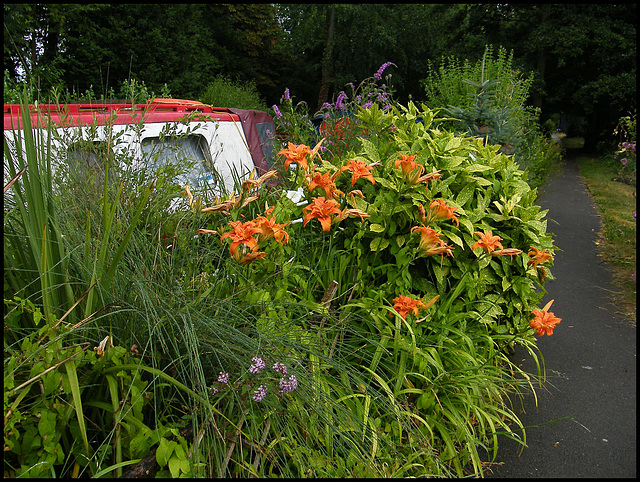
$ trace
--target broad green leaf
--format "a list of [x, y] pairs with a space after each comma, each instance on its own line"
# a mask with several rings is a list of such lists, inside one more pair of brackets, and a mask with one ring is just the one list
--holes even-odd
[[176, 441], [170, 441], [165, 438], [162, 438], [156, 451], [156, 460], [162, 469], [166, 466], [174, 451], [178, 445]]
[[443, 231], [443, 234], [454, 243], [464, 249], [464, 244], [461, 238], [455, 234], [447, 231]]
[[472, 198], [476, 191], [476, 186], [472, 184], [468, 184], [462, 189], [456, 198], [456, 202], [459, 206], [464, 207], [471, 198]]
[[385, 249], [389, 244], [389, 240], [386, 238], [375, 238], [370, 242], [370, 247], [371, 251], [379, 251]]

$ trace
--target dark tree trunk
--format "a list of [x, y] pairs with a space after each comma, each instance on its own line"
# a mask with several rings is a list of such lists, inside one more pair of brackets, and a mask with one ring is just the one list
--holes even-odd
[[321, 82], [318, 100], [318, 110], [321, 108], [322, 104], [328, 101], [329, 96], [330, 84], [333, 73], [333, 50], [334, 38], [335, 16], [335, 6], [332, 5], [327, 13], [327, 41], [323, 58], [322, 73]]
[[[537, 63], [536, 68], [543, 85], [545, 84], [545, 74], [547, 58], [547, 53], [545, 47], [540, 47], [537, 52]], [[548, 21], [551, 15], [551, 5], [546, 3], [543, 7], [540, 23], [543, 24]], [[532, 95], [532, 102], [534, 107], [537, 108], [542, 109], [543, 98], [541, 93], [539, 92]]]

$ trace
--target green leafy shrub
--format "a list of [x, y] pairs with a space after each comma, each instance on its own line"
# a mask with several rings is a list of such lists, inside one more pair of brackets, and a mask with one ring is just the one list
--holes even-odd
[[[506, 392], [518, 389], [519, 383], [507, 374], [512, 367], [504, 351], [519, 344], [536, 352], [530, 323], [543, 294], [544, 281], [552, 278], [549, 267], [554, 249], [544, 218], [545, 212], [535, 205], [536, 192], [526, 183], [524, 173], [512, 159], [477, 138], [464, 138], [439, 128], [433, 111], [411, 105], [382, 111], [376, 104], [359, 111], [356, 117], [366, 135], [360, 137], [358, 147], [338, 157], [325, 153], [320, 142], [314, 147], [290, 144], [278, 153], [285, 160], [279, 176], [289, 176], [287, 186], [298, 187], [302, 198], [296, 203], [283, 195], [276, 200], [262, 191], [271, 173], [249, 185], [237, 201], [203, 210], [212, 214], [201, 233], [228, 244], [230, 258], [237, 260], [240, 271], [233, 284], [250, 306], [258, 300], [265, 303], [257, 314], [261, 336], [271, 340], [310, 329], [297, 323], [298, 317], [278, 308], [279, 300], [293, 300], [344, 328], [343, 362], [364, 373], [366, 390], [382, 391], [394, 402], [394, 412], [385, 411], [372, 402], [367, 413], [377, 421], [375, 436], [401, 446], [407, 416], [420, 420], [418, 432], [410, 430], [411, 436], [436, 449], [438, 464], [451, 465], [459, 476], [469, 456], [477, 473], [482, 470], [475, 444], [495, 445], [495, 427], [509, 431], [508, 421], [519, 423], [507, 406]], [[340, 375], [330, 372], [318, 375], [318, 382], [335, 386]], [[503, 243], [499, 246], [483, 244], [487, 236]], [[362, 346], [360, 336], [381, 341]], [[327, 296], [335, 307], [332, 312], [327, 311]], [[248, 191], [255, 188], [259, 190], [253, 197]], [[404, 312], [403, 303], [414, 305]]]
[[614, 155], [614, 158], [618, 172], [618, 178], [630, 184], [635, 185], [636, 179], [636, 119], [635, 115], [630, 115], [621, 118], [613, 134], [619, 137], [618, 149]]
[[426, 104], [433, 109], [440, 108], [452, 118], [444, 125], [459, 133], [485, 139], [487, 144], [500, 145], [500, 151], [513, 156], [524, 170], [530, 172], [529, 184], [534, 187], [540, 187], [561, 160], [562, 152], [549, 137], [544, 135], [538, 123], [538, 113], [526, 105], [532, 80], [532, 74], [525, 78], [513, 68], [513, 51], [508, 57], [505, 49], [499, 48], [496, 58], [493, 57], [492, 47], [488, 46], [482, 59], [472, 65], [467, 59], [463, 62], [453, 58], [443, 61], [437, 71], [430, 65], [428, 76], [422, 83], [427, 97]]
[[[511, 428], [522, 426], [507, 397], [533, 388], [532, 380], [543, 374], [523, 374], [506, 354], [515, 345], [525, 346], [538, 361], [534, 333], [551, 333], [559, 321], [547, 307], [536, 309], [551, 275], [554, 248], [544, 216], [522, 169], [496, 145], [456, 134], [430, 108], [373, 102], [365, 106], [354, 96], [344, 100], [353, 122], [342, 126], [347, 144], [327, 143], [336, 130], [328, 128], [324, 140], [304, 117], [304, 106], [283, 108], [281, 125], [286, 126], [272, 172], [243, 182], [237, 193], [215, 201], [189, 196], [189, 210], [168, 213], [165, 202], [177, 193], [172, 172], [153, 172], [154, 189], [147, 194], [145, 173], [127, 170], [126, 158], [112, 173], [125, 189], [102, 180], [103, 195], [65, 219], [55, 209], [68, 209], [77, 193], [59, 188], [47, 190], [49, 220], [55, 220], [63, 252], [53, 265], [64, 264], [66, 276], [55, 286], [68, 293], [66, 306], [41, 299], [53, 289], [51, 284], [28, 289], [37, 277], [36, 256], [28, 256], [26, 228], [11, 224], [14, 244], [5, 249], [5, 277], [5, 323], [10, 326], [12, 366], [5, 365], [6, 407], [17, 408], [30, 424], [13, 419], [4, 437], [12, 442], [11, 470], [22, 473], [22, 454], [57, 477], [76, 472], [115, 475], [154, 451], [160, 475], [382, 477], [482, 475], [481, 447], [496, 455], [499, 431], [520, 441]], [[79, 343], [87, 347], [76, 368], [75, 391], [38, 398], [37, 379], [64, 367], [49, 353]], [[64, 458], [28, 428], [37, 412], [51, 410], [60, 403], [87, 408], [78, 420], [55, 418]], [[68, 311], [75, 324], [63, 325], [65, 346], [40, 342], [42, 319], [51, 330], [63, 313], [49, 308], [76, 305], [81, 309]], [[28, 432], [33, 444], [17, 454], [16, 443]], [[172, 238], [170, 245], [162, 243], [163, 228]], [[296, 140], [296, 134], [311, 141], [307, 146]], [[33, 298], [34, 309], [20, 301]]]
[[267, 106], [261, 98], [253, 82], [244, 82], [234, 81], [224, 75], [219, 75], [205, 88], [199, 98], [201, 102], [218, 107], [223, 107], [267, 111]]

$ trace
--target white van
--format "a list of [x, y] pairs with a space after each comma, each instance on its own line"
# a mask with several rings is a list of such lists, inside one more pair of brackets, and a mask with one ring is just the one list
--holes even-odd
[[[176, 181], [183, 185], [189, 184], [194, 193], [205, 188], [219, 196], [237, 191], [237, 182], [243, 182], [254, 170], [256, 177], [268, 172], [273, 155], [270, 141], [276, 137], [273, 120], [266, 112], [213, 107], [196, 101], [177, 99], [154, 99], [144, 106], [126, 103], [97, 103], [47, 104], [30, 106], [32, 127], [44, 133], [48, 124], [55, 132], [51, 140], [52, 154], [56, 162], [62, 160], [81, 168], [99, 171], [108, 151], [126, 155], [135, 162], [152, 162], [153, 167], [161, 167], [169, 161], [193, 160], [193, 168]], [[15, 131], [21, 129], [21, 106], [16, 104], [4, 104], [4, 135], [10, 147], [15, 141]]]

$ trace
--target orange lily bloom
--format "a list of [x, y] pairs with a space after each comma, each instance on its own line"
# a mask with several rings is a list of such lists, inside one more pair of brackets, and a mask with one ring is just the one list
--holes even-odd
[[491, 252], [491, 256], [503, 256], [507, 255], [511, 256], [511, 261], [514, 254], [515, 255], [522, 253], [522, 251], [518, 249], [512, 248], [506, 248], [504, 249], [498, 250]]
[[428, 183], [428, 181], [434, 180], [439, 178], [443, 176], [440, 174], [440, 170], [436, 171], [431, 173], [423, 176], [420, 176], [415, 183]]
[[444, 246], [445, 242], [441, 239], [439, 237], [438, 233], [433, 229], [429, 227], [423, 226], [415, 226], [411, 229], [411, 233], [419, 231], [421, 237], [419, 243], [419, 248], [423, 250], [427, 250], [435, 246]]
[[542, 279], [543, 281], [546, 275], [546, 271], [544, 267], [537, 265], [553, 259], [552, 255], [545, 250], [541, 251], [536, 248], [532, 246], [528, 253], [531, 258], [526, 265], [530, 266], [533, 265], [533, 268], [537, 270], [540, 269], [542, 272]]
[[239, 261], [240, 264], [245, 265], [250, 263], [256, 260], [264, 258], [267, 254], [266, 252], [259, 251], [257, 252], [251, 252], [242, 257]]
[[442, 219], [451, 219], [455, 222], [457, 227], [459, 227], [459, 223], [458, 216], [454, 211], [458, 209], [457, 207], [448, 206], [443, 199], [435, 199], [430, 204], [431, 214], [437, 218]]
[[232, 241], [230, 248], [230, 252], [234, 258], [239, 259], [237, 252], [238, 245], [245, 244], [251, 251], [255, 251], [258, 249], [258, 245], [254, 235], [263, 233], [262, 229], [256, 225], [255, 221], [250, 221], [243, 223], [240, 221], [231, 221], [229, 224], [233, 230], [223, 234], [220, 238], [221, 242], [225, 238], [229, 237]]
[[369, 180], [373, 184], [375, 184], [375, 180], [372, 174], [373, 167], [365, 162], [361, 160], [350, 160], [347, 164], [340, 169], [340, 171], [347, 170], [352, 171], [352, 185], [353, 187], [359, 178], [364, 178]]
[[313, 152], [309, 147], [303, 144], [298, 145], [288, 142], [288, 148], [280, 150], [277, 155], [285, 155], [285, 159], [284, 166], [287, 170], [291, 162], [294, 162], [300, 166], [306, 171], [308, 171], [308, 165], [307, 161], [306, 156], [312, 154]]
[[256, 225], [263, 230], [261, 240], [265, 240], [272, 237], [276, 239], [276, 241], [282, 243], [282, 242], [287, 243], [289, 239], [289, 234], [283, 229], [290, 223], [282, 224], [276, 224], [274, 216], [268, 217], [273, 210], [273, 206], [265, 212], [266, 216], [258, 216], [255, 221]]
[[480, 247], [487, 253], [491, 253], [494, 249], [499, 248], [502, 250], [504, 248], [500, 242], [502, 238], [498, 236], [492, 236], [491, 231], [484, 231], [484, 233], [478, 232], [473, 233], [481, 238], [481, 239], [472, 245], [472, 250]]
[[342, 213], [339, 207], [339, 203], [332, 199], [325, 199], [325, 197], [317, 197], [312, 199], [312, 204], [303, 208], [303, 213], [305, 212], [309, 213], [303, 218], [303, 227], [313, 218], [316, 218], [321, 224], [323, 231], [329, 231], [331, 226], [331, 214], [340, 214]]
[[[409, 296], [400, 295], [392, 300], [394, 304], [393, 305], [394, 310], [396, 310], [401, 317], [405, 319], [409, 313], [413, 313], [416, 317], [420, 309], [426, 308], [426, 305], [419, 299], [414, 299]], [[389, 313], [390, 318], [394, 316], [393, 313]]]
[[445, 243], [441, 238], [440, 240], [438, 233], [430, 227], [420, 226], [415, 226], [411, 229], [411, 233], [419, 231], [421, 237], [419, 243], [419, 248], [423, 251], [422, 256], [441, 255], [441, 264], [445, 254], [449, 256], [453, 256], [453, 248]]
[[401, 154], [399, 159], [396, 159], [395, 164], [395, 168], [401, 168], [403, 177], [408, 178], [413, 171], [416, 167], [422, 167], [422, 170], [420, 173], [421, 174], [424, 169], [423, 167], [418, 165], [414, 160], [417, 155], [403, 155]]
[[539, 336], [544, 336], [545, 332], [549, 336], [551, 336], [556, 325], [561, 322], [561, 318], [556, 317], [553, 313], [548, 311], [554, 300], [552, 300], [541, 310], [533, 310], [532, 314], [536, 317], [529, 322], [530, 327], [535, 330]]
[[328, 174], [330, 173], [321, 173], [315, 172], [313, 178], [310, 182], [308, 187], [308, 191], [311, 192], [316, 188], [320, 188], [324, 190], [326, 195], [327, 200], [328, 199], [332, 198], [337, 194], [342, 192], [337, 189], [333, 177]]

